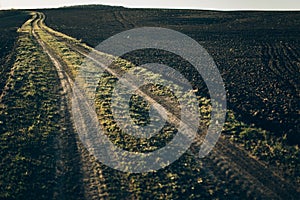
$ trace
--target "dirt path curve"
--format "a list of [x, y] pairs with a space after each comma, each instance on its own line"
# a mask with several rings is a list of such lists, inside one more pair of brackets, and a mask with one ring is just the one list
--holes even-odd
[[[258, 198], [277, 199], [298, 199], [299, 195], [296, 191], [296, 188], [281, 177], [276, 173], [268, 169], [266, 165], [251, 157], [243, 150], [230, 143], [225, 139], [221, 137], [217, 145], [208, 157], [203, 161], [206, 168], [217, 176], [228, 176], [227, 178], [235, 177], [238, 180], [233, 183], [237, 187], [242, 187], [254, 196]], [[62, 42], [66, 44], [75, 52], [92, 60], [100, 66], [107, 70], [107, 68], [95, 58], [90, 56], [89, 51], [90, 51], [80, 44], [71, 42], [61, 36], [56, 35], [55, 33], [45, 29], [43, 23], [44, 15], [39, 13], [39, 17], [36, 22], [41, 30], [50, 34]], [[57, 67], [57, 71], [62, 73], [62, 84], [69, 85], [65, 88], [71, 93], [70, 87], [73, 82], [69, 75], [63, 71], [60, 65], [59, 57], [54, 55], [54, 54], [50, 47], [46, 45], [37, 37], [36, 38], [43, 47], [48, 55], [53, 58], [58, 57], [58, 58], [52, 60]], [[145, 97], [150, 102], [158, 104], [159, 103], [141, 91], [140, 94]], [[113, 71], [108, 71], [112, 74], [118, 76], [118, 74]], [[177, 117], [173, 115], [175, 121], [180, 121]], [[192, 153], [197, 155], [197, 151], [190, 150]], [[200, 139], [197, 143], [201, 143]]]

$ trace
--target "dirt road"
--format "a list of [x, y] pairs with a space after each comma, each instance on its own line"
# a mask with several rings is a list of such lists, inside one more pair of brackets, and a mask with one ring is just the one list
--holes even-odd
[[[247, 193], [247, 197], [251, 198], [268, 199], [298, 199], [299, 195], [295, 187], [281, 177], [276, 172], [269, 170], [265, 164], [248, 155], [246, 151], [232, 144], [221, 136], [218, 143], [209, 156], [204, 159], [197, 159], [197, 148], [191, 148], [189, 151], [190, 154], [195, 155], [195, 160], [199, 163], [199, 167], [202, 166], [206, 173], [212, 175], [221, 181], [225, 181], [231, 188], [236, 188]], [[74, 86], [74, 81], [67, 72], [68, 67], [66, 63], [49, 44], [43, 41], [39, 34], [41, 32], [49, 34], [59, 42], [63, 43], [71, 49], [73, 53], [89, 58], [94, 61], [97, 65], [101, 66], [110, 73], [118, 78], [118, 73], [112, 69], [108, 69], [95, 58], [90, 55], [91, 48], [87, 48], [86, 46], [69, 39], [45, 26], [44, 21], [45, 17], [42, 13], [38, 13], [32, 24], [33, 28], [33, 35], [50, 58], [57, 70], [63, 90], [62, 95], [63, 101], [62, 110], [67, 113], [66, 116], [70, 116], [70, 96], [74, 94], [72, 90]], [[95, 160], [82, 145], [77, 136], [75, 136], [77, 146], [81, 154], [82, 170], [85, 178], [83, 182], [85, 190], [85, 197], [88, 199], [97, 199], [102, 198], [104, 199], [109, 197], [109, 185], [102, 172], [103, 165]], [[162, 106], [154, 99], [148, 96], [143, 91], [139, 91], [140, 95], [150, 102]], [[178, 123], [181, 120], [171, 113], [167, 113], [173, 116], [174, 121]], [[58, 143], [58, 149], [63, 148], [62, 144]], [[78, 96], [78, 99], [86, 99]], [[202, 141], [198, 139], [198, 145]], [[81, 102], [87, 104], [89, 102]]]

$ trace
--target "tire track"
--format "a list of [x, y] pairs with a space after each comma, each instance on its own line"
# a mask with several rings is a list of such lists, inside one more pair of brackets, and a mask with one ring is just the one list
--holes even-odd
[[126, 30], [134, 28], [136, 26], [133, 23], [126, 19], [122, 11], [114, 11], [114, 14], [115, 18]]
[[297, 91], [299, 91], [299, 87], [300, 83], [299, 79], [300, 73], [300, 60], [298, 56], [297, 58], [297, 55], [287, 43], [281, 43], [279, 47], [278, 48], [282, 49], [282, 56], [286, 59], [284, 59], [287, 63], [287, 68], [289, 71], [289, 72], [288, 76], [292, 78], [293, 79], [292, 81]]
[[[282, 49], [282, 47], [281, 46], [277, 46], [277, 48], [273, 45], [267, 43], [263, 45], [264, 47], [264, 51], [263, 49], [262, 55], [264, 55], [264, 60], [266, 64], [273, 74], [283, 83], [287, 83], [289, 86], [289, 88], [294, 90], [295, 94], [297, 93], [298, 88], [298, 84], [296, 80], [298, 80], [297, 76], [294, 81], [294, 73], [290, 58], [284, 53], [281, 54], [279, 50], [280, 49]], [[288, 62], [287, 63], [286, 65], [283, 61], [284, 61]], [[283, 48], [283, 53], [285, 49], [287, 48]], [[293, 78], [291, 80], [290, 76], [291, 77]], [[289, 71], [289, 73], [286, 72]]]

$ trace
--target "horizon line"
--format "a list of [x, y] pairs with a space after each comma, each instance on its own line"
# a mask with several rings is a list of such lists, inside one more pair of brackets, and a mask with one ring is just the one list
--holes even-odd
[[41, 9], [59, 9], [71, 7], [82, 6], [99, 6], [118, 7], [122, 7], [128, 9], [161, 9], [180, 10], [185, 10], [214, 11], [293, 11], [295, 12], [300, 11], [300, 9], [299, 8], [293, 9], [272, 9], [274, 8], [269, 9], [255, 8], [257, 9], [251, 8], [231, 9], [224, 9], [210, 8], [206, 8], [186, 7], [158, 7], [153, 7], [147, 6], [143, 7], [137, 6], [127, 6], [117, 5], [97, 4], [75, 4], [71, 5], [59, 6], [40, 7], [32, 8], [28, 7], [24, 7], [14, 8], [15, 7], [9, 8], [1, 8], [0, 6], [0, 10], [22, 10]]

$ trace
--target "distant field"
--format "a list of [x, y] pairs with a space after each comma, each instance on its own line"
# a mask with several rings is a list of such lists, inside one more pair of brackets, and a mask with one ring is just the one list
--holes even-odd
[[[119, 32], [136, 27], [150, 26], [170, 28], [184, 33], [195, 39], [208, 50], [216, 62], [224, 80], [226, 87], [229, 107], [234, 110], [241, 120], [258, 126], [271, 131], [278, 136], [286, 135], [290, 144], [300, 143], [299, 111], [300, 67], [300, 39], [300, 12], [221, 12], [186, 10], [131, 9], [127, 9], [120, 7], [91, 7], [75, 8], [47, 10], [44, 11], [47, 16], [46, 23], [51, 27], [79, 39], [92, 46], [96, 46], [105, 39]], [[130, 59], [137, 64], [152, 60], [159, 60], [153, 53], [142, 53], [135, 52]], [[188, 63], [181, 63], [181, 72], [190, 78], [194, 76], [188, 69]], [[199, 77], [192, 83], [205, 93], [205, 86]], [[163, 61], [167, 64], [172, 65], [176, 68], [176, 61]], [[142, 58], [137, 57], [143, 54]]]

